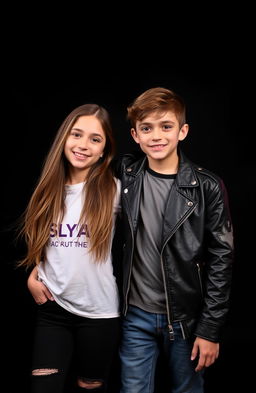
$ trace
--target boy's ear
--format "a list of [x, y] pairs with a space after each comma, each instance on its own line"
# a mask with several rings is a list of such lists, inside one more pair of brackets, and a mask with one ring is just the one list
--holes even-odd
[[188, 124], [184, 124], [181, 128], [179, 132], [179, 141], [181, 141], [185, 139], [187, 135], [189, 130], [189, 126]]
[[139, 141], [136, 130], [133, 128], [132, 127], [130, 131], [132, 136], [135, 141], [135, 142], [139, 144]]

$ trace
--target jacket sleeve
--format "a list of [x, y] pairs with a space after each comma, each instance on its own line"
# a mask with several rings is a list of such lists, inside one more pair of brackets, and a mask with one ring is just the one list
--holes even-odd
[[206, 182], [205, 187], [206, 208], [205, 225], [205, 242], [206, 246], [205, 253], [205, 267], [203, 279], [204, 286], [204, 302], [202, 312], [195, 331], [196, 335], [214, 342], [218, 342], [220, 338], [222, 328], [226, 320], [229, 309], [231, 285], [233, 256], [234, 252], [233, 241], [233, 232], [227, 192], [223, 181], [220, 180], [215, 183]]

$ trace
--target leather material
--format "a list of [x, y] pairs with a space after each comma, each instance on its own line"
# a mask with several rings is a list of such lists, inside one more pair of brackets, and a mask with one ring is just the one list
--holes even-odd
[[[219, 341], [221, 329], [224, 324], [228, 312], [232, 273], [233, 251], [233, 242], [232, 225], [228, 203], [227, 193], [222, 180], [211, 172], [194, 164], [179, 150], [179, 168], [174, 186], [172, 187], [167, 201], [162, 228], [161, 262], [163, 267], [165, 292], [170, 323], [177, 321], [182, 322], [186, 337], [192, 333], [215, 342]], [[134, 245], [139, 216], [140, 198], [144, 172], [147, 165], [147, 160], [145, 156], [137, 160], [131, 153], [122, 157], [118, 164], [118, 176], [122, 181], [122, 188], [123, 228], [125, 235], [123, 274], [123, 290], [124, 314], [127, 309]]]

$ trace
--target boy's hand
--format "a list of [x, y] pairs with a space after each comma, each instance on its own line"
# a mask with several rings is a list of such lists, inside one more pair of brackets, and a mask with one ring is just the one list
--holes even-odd
[[198, 363], [195, 369], [195, 371], [199, 371], [203, 369], [204, 367], [208, 367], [213, 364], [218, 357], [219, 355], [219, 343], [215, 343], [199, 337], [198, 336], [195, 340], [191, 355], [191, 360], [194, 360], [198, 355], [199, 357]]

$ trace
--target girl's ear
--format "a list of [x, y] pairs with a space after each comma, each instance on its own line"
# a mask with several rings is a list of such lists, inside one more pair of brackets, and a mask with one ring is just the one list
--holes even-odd
[[181, 141], [185, 139], [187, 135], [189, 130], [189, 126], [188, 124], [184, 124], [181, 128], [179, 132], [179, 140]]

